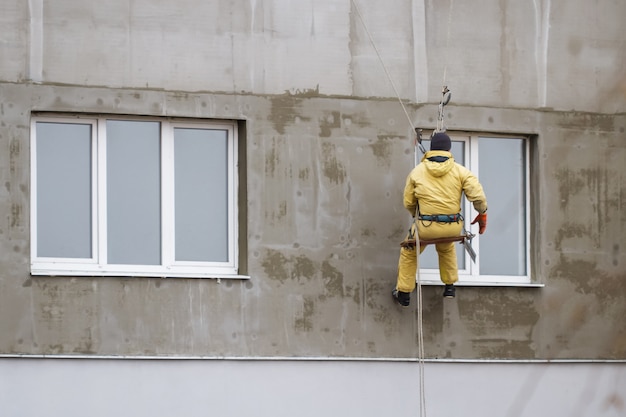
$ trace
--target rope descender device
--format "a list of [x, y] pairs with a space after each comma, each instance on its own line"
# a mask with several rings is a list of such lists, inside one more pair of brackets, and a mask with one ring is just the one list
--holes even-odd
[[[442, 98], [438, 106], [438, 111], [437, 124], [436, 128], [432, 133], [431, 137], [436, 133], [443, 132], [447, 131], [444, 125], [444, 108], [450, 101], [451, 97], [451, 93], [447, 86], [444, 85], [442, 89]], [[420, 151], [425, 155], [426, 151], [422, 143], [422, 128], [415, 128], [417, 146], [418, 146]]]
[[442, 89], [442, 98], [439, 104], [438, 109], [438, 114], [437, 127], [434, 133], [440, 132], [444, 132], [446, 131], [443, 120], [444, 120], [444, 108], [449, 102], [451, 98], [451, 93], [447, 86], [444, 85]]

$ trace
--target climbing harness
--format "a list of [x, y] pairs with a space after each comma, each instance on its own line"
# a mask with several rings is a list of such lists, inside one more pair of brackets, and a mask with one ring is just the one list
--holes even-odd
[[434, 222], [439, 223], [459, 223], [464, 220], [464, 217], [459, 213], [455, 214], [448, 214], [426, 215], [418, 215], [418, 219], [422, 221], [422, 225], [425, 222], [430, 222], [430, 223]]

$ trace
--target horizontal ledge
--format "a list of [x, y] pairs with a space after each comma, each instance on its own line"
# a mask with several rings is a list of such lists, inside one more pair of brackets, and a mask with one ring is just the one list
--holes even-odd
[[626, 359], [477, 359], [421, 358], [401, 357], [397, 358], [383, 357], [376, 358], [358, 357], [286, 357], [282, 356], [272, 357], [222, 356], [148, 356], [126, 355], [67, 355], [53, 354], [49, 355], [23, 354], [0, 354], [0, 359], [58, 359], [65, 360], [69, 359], [82, 360], [168, 360], [212, 360], [235, 361], [284, 361], [317, 362], [321, 361], [334, 362], [413, 362], [436, 363], [483, 364], [601, 364], [626, 364]]
[[249, 275], [219, 274], [187, 273], [168, 273], [164, 274], [154, 273], [122, 272], [118, 272], [112, 271], [110, 272], [80, 271], [44, 270], [31, 270], [31, 276], [64, 277], [89, 278], [107, 277], [116, 278], [148, 278], [171, 279], [183, 278], [202, 279], [232, 279], [247, 280], [251, 278]]
[[[545, 287], [545, 284], [541, 283], [524, 282], [494, 281], [493, 282], [487, 281], [457, 281], [454, 285], [458, 287], [520, 287], [537, 288], [541, 288]], [[423, 286], [442, 286], [444, 285], [441, 281], [429, 280], [420, 280], [419, 283]]]

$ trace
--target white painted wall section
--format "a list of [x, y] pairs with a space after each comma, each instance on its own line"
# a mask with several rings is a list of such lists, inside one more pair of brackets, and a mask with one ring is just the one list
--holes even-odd
[[[3, 417], [48, 416], [79, 417], [131, 416], [135, 417], [208, 416], [235, 417], [247, 416], [266, 417], [290, 417], [345, 416], [376, 417], [388, 415], [419, 416], [419, 362], [353, 361], [185, 360], [49, 359], [0, 358], [0, 413]], [[424, 369], [427, 416], [432, 417], [480, 416], [485, 417], [573, 417], [617, 417], [626, 415], [626, 363], [457, 363], [427, 362]]]

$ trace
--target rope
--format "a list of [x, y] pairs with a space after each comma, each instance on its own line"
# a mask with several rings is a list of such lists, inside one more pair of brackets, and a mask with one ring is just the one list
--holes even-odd
[[[417, 275], [418, 279], [417, 285], [418, 325], [418, 355], [419, 369], [420, 391], [420, 416], [426, 417], [425, 389], [424, 386], [424, 355], [423, 340], [422, 317], [422, 295], [421, 282], [419, 276], [419, 268]], [[410, 125], [413, 132], [416, 132], [416, 129], [401, 98], [390, 74], [367, 26], [356, 1], [357, 0], [351, 0], [365, 31], [387, 77]], [[416, 255], [419, 259], [419, 249], [416, 245]], [[415, 222], [415, 229], [417, 235], [417, 225]]]
[[374, 50], [389, 81], [400, 104], [411, 127], [413, 132], [415, 131], [415, 127], [401, 98], [390, 74], [383, 60], [381, 55], [378, 50], [371, 34], [365, 22], [358, 6], [355, 0], [351, 0], [365, 31]]
[[[419, 369], [420, 391], [420, 416], [426, 417], [426, 397], [425, 392], [424, 359], [425, 355], [424, 351], [423, 328], [423, 303], [421, 279], [419, 268], [420, 247], [416, 244], [415, 248], [417, 260], [417, 268], [416, 272], [417, 280], [417, 311], [418, 319], [417, 317], [418, 335], [418, 357]], [[414, 220], [416, 242], [419, 241], [419, 237], [417, 220]]]
[[[419, 374], [420, 386], [420, 416], [426, 417], [425, 379], [424, 372], [424, 350], [423, 327], [422, 289], [420, 272], [419, 271], [419, 262], [420, 250], [416, 244], [415, 248], [418, 265], [416, 276], [417, 278], [417, 301], [418, 351]], [[391, 85], [413, 132], [418, 133], [411, 119], [392, 78], [366, 24], [356, 0], [350, 0], [354, 7], [372, 46]], [[449, 45], [453, 0], [450, 1], [448, 16], [447, 28], [446, 47], [445, 51], [447, 51]], [[447, 55], [444, 51], [444, 56], [443, 89], [446, 90], [447, 64]], [[416, 237], [416, 241], [419, 241], [417, 223], [414, 221]], [[420, 151], [424, 149], [420, 141], [419, 142]]]
[[[416, 243], [415, 247], [418, 267], [416, 271], [417, 283], [416, 282], [417, 289], [418, 341], [418, 356], [420, 384], [420, 416], [426, 417], [426, 400], [425, 389], [424, 360], [425, 354], [424, 350], [423, 329], [423, 303], [421, 279], [419, 264], [420, 249]], [[437, 131], [443, 130], [443, 101], [448, 90], [446, 85], [447, 71], [447, 51], [449, 46], [449, 42], [451, 30], [451, 18], [452, 14], [453, 0], [450, 0], [448, 15], [446, 45], [444, 52], [444, 67], [442, 85], [442, 100], [439, 105], [439, 110], [437, 124]], [[419, 242], [418, 224], [414, 219], [416, 242]], [[420, 142], [420, 150], [424, 151]]]
[[[424, 360], [425, 354], [424, 350], [423, 329], [423, 303], [421, 277], [419, 266], [420, 249], [416, 243], [415, 247], [418, 266], [416, 272], [417, 282], [418, 324], [418, 355], [420, 379], [420, 416], [426, 417], [426, 401], [425, 388], [424, 365]], [[437, 130], [443, 129], [443, 100], [448, 89], [446, 85], [448, 60], [447, 55], [449, 44], [451, 29], [451, 21], [453, 5], [453, 0], [449, 0], [449, 4], [447, 28], [446, 45], [444, 52], [444, 67], [442, 85], [442, 101], [439, 107], [439, 114], [437, 126]], [[414, 219], [416, 242], [419, 242], [419, 235], [417, 221]], [[413, 218], [417, 219], [418, 215]], [[439, 124], [441, 120], [441, 127]], [[422, 149], [420, 142], [420, 149]]]
[[451, 31], [451, 24], [453, 4], [453, 0], [449, 0], [448, 20], [447, 25], [447, 31], [445, 48], [443, 54], [444, 67], [442, 85], [442, 98], [438, 108], [438, 116], [436, 132], [445, 131], [443, 120], [444, 114], [444, 100], [446, 99], [446, 95], [449, 91], [446, 83], [447, 75], [448, 57], [447, 52], [449, 47], [449, 43]]
[[449, 44], [451, 29], [452, 14], [453, 4], [454, 0], [450, 0], [448, 14], [447, 30], [446, 43], [444, 53], [444, 67], [442, 85], [445, 89], [446, 84], [447, 70], [447, 66], [448, 62], [447, 55]]

